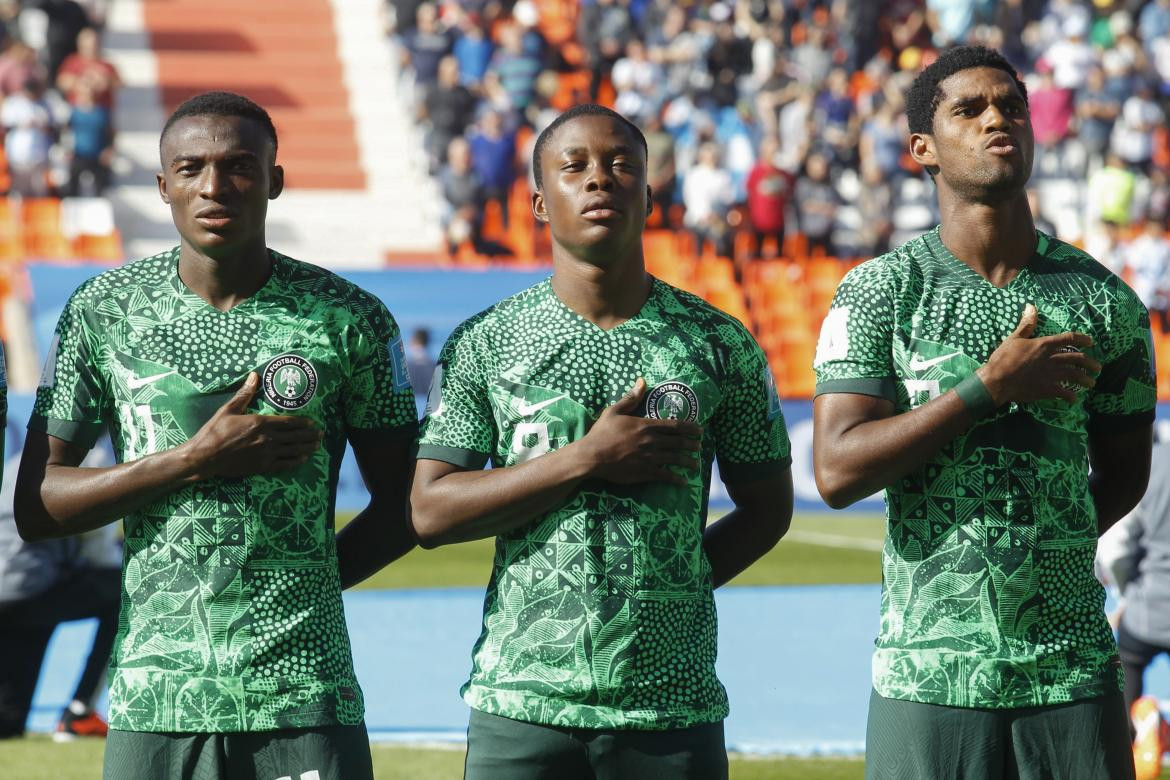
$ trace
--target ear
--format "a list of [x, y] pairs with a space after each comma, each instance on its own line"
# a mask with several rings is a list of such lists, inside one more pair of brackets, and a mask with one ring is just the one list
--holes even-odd
[[161, 200], [166, 204], [170, 205], [170, 200], [167, 191], [167, 187], [165, 178], [162, 172], [156, 173], [157, 184]]
[[546, 206], [542, 191], [538, 189], [532, 194], [531, 209], [534, 216], [540, 222], [547, 224], [549, 220]]
[[909, 150], [912, 158], [923, 167], [929, 168], [938, 166], [937, 157], [932, 134], [915, 133], [910, 135]]
[[273, 201], [282, 193], [284, 185], [284, 172], [282, 166], [277, 165], [273, 165], [270, 174], [270, 181], [268, 199]]

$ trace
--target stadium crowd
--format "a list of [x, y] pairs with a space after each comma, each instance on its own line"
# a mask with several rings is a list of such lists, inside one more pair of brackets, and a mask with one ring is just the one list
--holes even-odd
[[3, 0], [0, 4], [0, 124], [3, 128], [7, 192], [28, 197], [98, 195], [109, 185], [114, 144], [113, 99], [120, 82], [116, 69], [100, 52], [100, 31], [105, 21], [105, 0]]
[[[486, 203], [495, 199], [507, 221], [506, 194], [525, 171], [532, 137], [563, 107], [566, 83], [582, 85], [568, 100], [600, 99], [644, 127], [650, 147], [651, 181], [664, 227], [684, 228], [724, 257], [736, 253], [735, 231], [749, 234], [749, 257], [781, 252], [859, 258], [878, 254], [937, 223], [930, 186], [906, 152], [905, 92], [914, 76], [946, 46], [973, 42], [1001, 49], [1026, 78], [1038, 147], [1034, 176], [1038, 227], [1082, 246], [1131, 280], [1151, 310], [1165, 315], [1170, 284], [1170, 245], [1164, 236], [1170, 217], [1170, 133], [1164, 123], [1170, 89], [1170, 0], [738, 0], [681, 3], [670, 0], [587, 0], [581, 3], [390, 0], [392, 28], [413, 81], [418, 117], [427, 123], [427, 151], [448, 208], [445, 222], [450, 250], [469, 240], [483, 253], [503, 252], [480, 238]], [[563, 35], [565, 16], [576, 22], [571, 35]]]

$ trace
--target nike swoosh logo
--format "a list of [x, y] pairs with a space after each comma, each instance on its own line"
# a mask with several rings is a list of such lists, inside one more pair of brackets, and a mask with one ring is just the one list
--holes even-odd
[[131, 390], [135, 390], [178, 372], [172, 369], [171, 371], [147, 377], [140, 377], [132, 376], [127, 381], [127, 385]]
[[562, 394], [551, 399], [536, 403], [530, 404], [527, 402], [521, 402], [517, 407], [519, 414], [523, 417], [527, 417], [552, 404], [566, 397], [566, 394]]
[[921, 371], [929, 368], [951, 358], [961, 354], [959, 351], [952, 353], [927, 360], [922, 359], [918, 355], [914, 355], [909, 362], [909, 368], [913, 371]]

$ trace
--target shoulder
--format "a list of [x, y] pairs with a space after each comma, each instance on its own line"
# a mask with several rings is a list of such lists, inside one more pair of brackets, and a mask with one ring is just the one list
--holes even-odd
[[1042, 273], [1066, 276], [1065, 284], [1073, 289], [1078, 289], [1111, 308], [1119, 308], [1144, 313], [1146, 309], [1136, 294], [1123, 279], [1083, 250], [1040, 232], [1037, 254], [1042, 258], [1039, 269]]
[[494, 304], [460, 323], [448, 338], [448, 344], [452, 345], [470, 340], [506, 340], [522, 333], [529, 333], [532, 324], [524, 321], [535, 315], [548, 305], [552, 296], [550, 279], [546, 279]]
[[108, 270], [82, 283], [73, 293], [68, 304], [72, 309], [93, 310], [101, 303], [117, 296], [120, 292], [135, 288], [153, 288], [170, 282], [175, 272], [175, 254], [178, 249], [172, 249], [153, 256], [130, 262], [119, 267]]
[[733, 358], [733, 362], [743, 359], [749, 359], [762, 352], [750, 330], [738, 319], [694, 294], [680, 289], [659, 280], [655, 280], [661, 312], [665, 325], [672, 330], [698, 340], [720, 345]]
[[373, 323], [390, 316], [385, 304], [376, 296], [336, 273], [310, 263], [294, 259], [274, 251], [272, 253], [284, 283], [292, 293], [312, 303], [319, 314], [324, 315], [330, 311], [338, 315], [348, 314], [361, 321]]
[[929, 251], [924, 237], [919, 237], [903, 244], [887, 253], [865, 261], [849, 270], [842, 279], [841, 286], [864, 290], [887, 291], [901, 287], [905, 280], [914, 274], [916, 268], [920, 265], [919, 261], [922, 253]]

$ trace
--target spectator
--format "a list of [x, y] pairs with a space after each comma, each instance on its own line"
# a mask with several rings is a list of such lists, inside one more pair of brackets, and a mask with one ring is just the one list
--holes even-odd
[[48, 19], [48, 27], [46, 33], [46, 65], [50, 83], [55, 83], [59, 68], [67, 57], [77, 51], [77, 39], [82, 30], [91, 25], [88, 15], [80, 4], [72, 0], [26, 0], [25, 6], [38, 8], [46, 14]]
[[435, 367], [435, 361], [429, 350], [430, 340], [430, 331], [426, 328], [421, 327], [415, 329], [412, 333], [406, 348], [406, 361], [407, 369], [413, 391], [417, 399], [427, 397], [430, 383]]
[[1165, 237], [1163, 225], [1152, 219], [1147, 219], [1141, 234], [1124, 249], [1126, 267], [1130, 270], [1133, 289], [1154, 318], [1158, 319], [1162, 332], [1170, 332], [1170, 259], [1170, 242]]
[[87, 81], [82, 80], [74, 88], [74, 103], [71, 109], [69, 124], [72, 137], [72, 143], [68, 192], [70, 196], [97, 196], [102, 194], [109, 185], [111, 163], [113, 155], [113, 133], [110, 109], [98, 104]]
[[1085, 86], [1077, 93], [1076, 108], [1078, 123], [1077, 138], [1083, 144], [1091, 162], [1100, 162], [1108, 146], [1113, 124], [1120, 113], [1122, 101], [1125, 97], [1125, 90], [1118, 90], [1114, 85], [1118, 82], [1108, 82], [1103, 68], [1098, 65], [1091, 68], [1087, 76]]
[[635, 38], [628, 43], [626, 56], [616, 61], [612, 70], [612, 80], [616, 93], [615, 110], [638, 124], [642, 124], [660, 108], [658, 90], [662, 82], [663, 75], [660, 67], [648, 59], [644, 44]]
[[1030, 212], [1032, 216], [1034, 225], [1037, 230], [1050, 236], [1057, 237], [1056, 228], [1047, 217], [1044, 212], [1039, 201], [1039, 195], [1037, 189], [1029, 187], [1026, 191], [1027, 198]]
[[536, 78], [542, 68], [540, 60], [537, 56], [525, 50], [522, 31], [518, 25], [506, 23], [499, 31], [500, 46], [493, 55], [484, 80], [496, 84], [506, 98], [506, 107], [512, 114], [516, 122], [524, 121], [525, 113], [535, 96], [535, 86]]
[[434, 4], [425, 1], [417, 7], [415, 28], [403, 35], [403, 64], [409, 66], [414, 72], [416, 84], [420, 90], [418, 97], [419, 101], [424, 101], [427, 93], [438, 78], [439, 63], [450, 51], [452, 47], [451, 37], [441, 25]]
[[466, 87], [473, 88], [479, 85], [485, 77], [495, 46], [486, 35], [480, 15], [473, 13], [465, 13], [460, 16], [458, 24], [458, 34], [453, 46], [453, 53], [459, 64], [460, 83]]
[[1054, 42], [1045, 52], [1043, 58], [1051, 67], [1055, 85], [1060, 89], [1077, 90], [1083, 87], [1089, 72], [1097, 60], [1097, 56], [1092, 47], [1085, 39], [1089, 23], [1087, 17], [1077, 14], [1069, 17], [1062, 25], [1063, 37]]
[[[105, 736], [107, 725], [93, 710], [110, 656], [117, 628], [121, 585], [120, 558], [116, 541], [111, 538], [112, 525], [86, 535], [34, 543], [22, 542], [13, 519], [14, 488], [20, 460], [7, 464], [0, 500], [0, 623], [5, 627], [0, 634], [0, 738], [22, 736], [30, 711], [38, 675], [50, 640], [59, 623], [95, 617], [99, 623], [85, 666], [67, 708], [61, 713], [56, 730], [62, 740], [75, 736]], [[96, 449], [86, 461], [87, 466], [104, 466], [105, 455]]]
[[20, 91], [27, 82], [34, 80], [43, 82], [46, 77], [43, 67], [38, 63], [35, 51], [19, 39], [12, 39], [0, 57], [0, 94], [7, 96]]
[[696, 257], [702, 255], [704, 243], [711, 242], [716, 254], [722, 257], [731, 257], [731, 238], [725, 217], [733, 196], [731, 176], [720, 165], [720, 150], [716, 144], [707, 141], [699, 147], [696, 164], [685, 174], [683, 186], [683, 200], [685, 208], [684, 223], [694, 236]]
[[[1134, 173], [1116, 153], [1110, 152], [1106, 159], [1106, 164], [1091, 176], [1088, 183], [1090, 213], [1106, 223], [1123, 226], [1128, 225], [1133, 217], [1135, 209], [1134, 197], [1138, 179]], [[1093, 253], [1096, 258], [1100, 259], [1099, 254]]]
[[635, 33], [628, 6], [628, 0], [595, 0], [595, 2], [581, 5], [578, 24], [578, 38], [586, 53], [591, 72], [590, 95], [592, 101], [597, 99], [603, 78], [608, 77], [613, 65], [626, 49], [628, 43]]
[[647, 182], [651, 189], [654, 208], [659, 212], [664, 227], [673, 228], [671, 210], [675, 200], [675, 191], [677, 186], [675, 156], [675, 142], [673, 136], [665, 130], [659, 113], [653, 113], [647, 120], [643, 129], [648, 149], [647, 155], [648, 175]]
[[901, 179], [905, 173], [901, 166], [901, 160], [906, 151], [905, 139], [907, 135], [902, 105], [885, 100], [865, 123], [861, 128], [859, 148], [861, 166], [875, 168], [888, 181], [893, 183]]
[[752, 71], [751, 50], [751, 43], [737, 34], [730, 17], [731, 13], [727, 6], [721, 3], [714, 3], [709, 10], [715, 23], [715, 38], [708, 50], [706, 63], [707, 71], [711, 78], [710, 98], [716, 107], [734, 106], [738, 99], [738, 83], [741, 78], [748, 75]]
[[512, 186], [516, 178], [516, 145], [514, 133], [505, 130], [502, 116], [498, 112], [488, 111], [482, 118], [477, 129], [471, 131], [468, 136], [473, 166], [482, 186], [485, 200], [494, 200], [499, 204], [504, 224], [509, 223], [508, 202]]
[[1038, 83], [1029, 89], [1028, 101], [1036, 147], [1036, 158], [1035, 170], [1043, 175], [1058, 176], [1064, 174], [1064, 162], [1062, 158], [1065, 140], [1068, 136], [1074, 112], [1073, 90], [1059, 87], [1055, 84], [1051, 68], [1045, 62], [1037, 65]]
[[797, 205], [800, 228], [808, 243], [809, 254], [821, 253], [828, 256], [836, 256], [832, 238], [837, 210], [840, 204], [840, 197], [830, 180], [829, 160], [821, 152], [813, 152], [806, 158], [804, 174], [798, 178], [795, 189], [795, 200]]
[[474, 115], [477, 100], [470, 90], [461, 84], [458, 61], [452, 56], [445, 56], [439, 63], [437, 83], [427, 94], [422, 106], [423, 117], [430, 122], [430, 130], [425, 139], [432, 171], [437, 171], [445, 159], [446, 150], [452, 139], [463, 134]]
[[444, 199], [443, 226], [449, 256], [454, 256], [461, 245], [469, 241], [477, 251], [481, 244], [483, 206], [486, 200], [482, 183], [472, 164], [471, 149], [465, 138], [459, 137], [451, 141], [448, 148], [446, 165], [440, 170], [439, 179], [440, 189]]
[[876, 165], [866, 165], [862, 164], [861, 187], [857, 204], [861, 222], [858, 234], [858, 244], [854, 254], [867, 258], [879, 256], [889, 251], [894, 228], [892, 218], [894, 203], [894, 192], [890, 181]]
[[783, 254], [784, 248], [786, 214], [794, 186], [794, 180], [790, 173], [777, 166], [776, 161], [779, 151], [779, 143], [774, 137], [768, 136], [761, 141], [757, 160], [747, 178], [747, 202], [749, 219], [754, 236], [757, 255], [763, 255], [766, 238], [774, 241], [774, 254]]
[[1164, 114], [1161, 108], [1153, 98], [1153, 91], [1148, 83], [1140, 81], [1135, 93], [1124, 101], [1119, 119], [1115, 122], [1111, 138], [1111, 149], [1125, 162], [1143, 171], [1147, 169], [1153, 155], [1153, 133], [1164, 120]]
[[76, 91], [80, 83], [85, 83], [90, 91], [94, 103], [108, 110], [113, 110], [114, 92], [121, 82], [116, 68], [109, 62], [101, 57], [99, 35], [96, 29], [87, 27], [80, 32], [77, 38], [77, 51], [64, 59], [57, 76], [57, 87], [70, 103], [76, 103]]
[[842, 68], [835, 68], [830, 71], [825, 89], [818, 97], [816, 103], [815, 118], [818, 129], [818, 138], [832, 155], [830, 163], [834, 167], [852, 165], [856, 154], [858, 118], [853, 100], [849, 93], [849, 78]]
[[20, 91], [5, 98], [0, 106], [0, 122], [6, 130], [5, 149], [11, 181], [11, 191], [23, 196], [42, 197], [49, 193], [49, 155], [54, 139], [54, 125], [51, 109], [43, 97], [43, 86], [38, 80], [31, 79], [25, 83]]
[[1170, 34], [1170, 0], [1152, 0], [1142, 8], [1139, 18], [1138, 31], [1142, 41], [1148, 50], [1156, 40], [1167, 38]]

